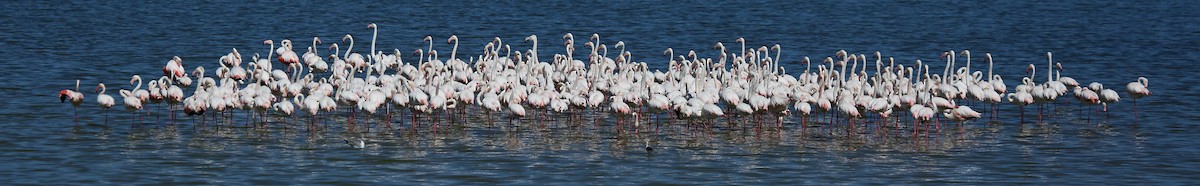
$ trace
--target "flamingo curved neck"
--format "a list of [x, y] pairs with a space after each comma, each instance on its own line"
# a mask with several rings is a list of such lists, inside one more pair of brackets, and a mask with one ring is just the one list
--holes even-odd
[[137, 81], [137, 83], [134, 89], [133, 89], [134, 91], [139, 90], [140, 90], [140, 89], [142, 85], [142, 79], [139, 77], [134, 76], [137, 78], [133, 78]]
[[367, 62], [371, 62], [375, 60], [376, 56], [375, 54], [376, 42], [378, 31], [378, 27], [376, 26], [371, 27], [374, 28], [372, 40], [370, 54], [370, 58], [369, 56], [368, 60], [371, 60]]
[[352, 36], [348, 34], [346, 36], [347, 39], [348, 37], [350, 44], [348, 47], [347, 52], [345, 52], [342, 58], [347, 60], [349, 59], [349, 55], [351, 52], [353, 48], [354, 44], [354, 40]]
[[271, 42], [270, 45], [269, 53], [267, 58], [265, 58], [269, 61], [271, 59], [272, 59], [273, 54], [275, 50], [275, 46], [273, 42]]

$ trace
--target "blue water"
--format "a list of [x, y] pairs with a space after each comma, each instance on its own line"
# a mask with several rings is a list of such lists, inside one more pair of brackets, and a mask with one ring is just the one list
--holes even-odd
[[[240, 2], [22, 2], [0, 5], [0, 79], [0, 128], [0, 181], [21, 184], [294, 184], [307, 183], [474, 184], [619, 183], [648, 184], [895, 184], [899, 183], [1168, 184], [1197, 184], [1200, 171], [1200, 146], [1195, 108], [1198, 103], [1194, 61], [1200, 57], [1200, 4], [1193, 1], [1128, 2], [1124, 1], [1031, 2], [990, 1], [706, 2], [673, 3], [646, 1], [528, 3], [524, 2], [420, 2], [354, 3], [274, 2], [254, 5]], [[344, 133], [335, 119], [331, 130], [314, 135], [302, 130], [293, 129], [193, 129], [193, 120], [182, 116], [174, 128], [150, 115], [136, 128], [129, 127], [130, 114], [114, 108], [105, 127], [103, 111], [94, 105], [95, 92], [85, 91], [88, 101], [78, 109], [81, 126], [75, 128], [70, 104], [59, 103], [55, 94], [80, 79], [86, 91], [105, 81], [114, 96], [132, 74], [155, 74], [171, 56], [181, 56], [189, 68], [200, 65], [215, 70], [218, 57], [237, 47], [244, 54], [267, 51], [262, 40], [294, 39], [301, 50], [314, 35], [332, 43], [346, 33], [356, 35], [358, 52], [366, 49], [371, 33], [365, 26], [373, 22], [380, 26], [377, 48], [407, 52], [427, 46], [421, 39], [428, 34], [440, 41], [454, 33], [461, 38], [460, 55], [475, 55], [494, 36], [518, 49], [532, 46], [520, 40], [531, 34], [539, 35], [541, 58], [563, 52], [561, 35], [573, 32], [579, 39], [598, 32], [604, 44], [625, 41], [635, 61], [644, 61], [659, 69], [666, 65], [663, 49], [696, 50], [701, 56], [715, 56], [711, 46], [720, 40], [735, 50], [734, 39], [744, 36], [752, 47], [782, 44], [784, 67], [793, 72], [803, 71], [800, 57], [822, 58], [842, 49], [855, 53], [881, 52], [907, 65], [920, 58], [940, 70], [939, 52], [966, 49], [994, 54], [996, 73], [1003, 75], [1011, 90], [1032, 62], [1044, 76], [1045, 52], [1052, 51], [1065, 68], [1063, 74], [1085, 83], [1100, 82], [1124, 94], [1124, 84], [1144, 75], [1155, 95], [1139, 100], [1136, 126], [1129, 98], [1110, 106], [1110, 120], [1094, 114], [1089, 125], [1074, 104], [1057, 107], [1043, 124], [1033, 124], [1035, 107], [1027, 108], [1023, 124], [1014, 105], [1001, 106], [998, 122], [969, 121], [961, 132], [949, 128], [935, 138], [917, 140], [876, 135], [855, 137], [817, 135], [828, 128], [800, 130], [792, 116], [783, 131], [721, 130], [713, 134], [693, 133], [681, 123], [664, 126], [663, 133], [617, 134], [607, 118], [598, 129], [591, 123], [551, 123], [551, 129], [538, 129], [528, 117], [517, 127], [505, 123], [490, 129], [478, 116], [437, 133]], [[353, 149], [342, 140], [366, 138], [366, 149]], [[450, 46], [437, 41], [434, 47], [447, 54]], [[642, 149], [647, 141], [657, 149], [651, 154]], [[244, 113], [236, 113], [235, 123], [245, 123]], [[395, 122], [408, 124], [405, 110]], [[270, 121], [276, 124], [289, 119], [275, 117]]]

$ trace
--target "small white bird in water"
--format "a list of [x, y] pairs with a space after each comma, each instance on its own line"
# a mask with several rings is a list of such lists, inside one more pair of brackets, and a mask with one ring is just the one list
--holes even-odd
[[346, 144], [350, 145], [354, 148], [358, 148], [360, 149], [365, 147], [365, 143], [363, 140], [359, 139], [358, 139], [356, 143], [352, 143], [352, 142], [348, 140], [344, 140]]

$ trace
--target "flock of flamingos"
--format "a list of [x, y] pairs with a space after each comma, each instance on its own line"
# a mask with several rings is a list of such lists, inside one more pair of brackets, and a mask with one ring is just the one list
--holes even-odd
[[[270, 47], [265, 58], [255, 52], [247, 66], [243, 64], [244, 57], [236, 48], [218, 60], [220, 67], [209, 77], [204, 67], [196, 67], [189, 74], [182, 58], [174, 57], [166, 62], [161, 76], [144, 84], [141, 75], [133, 75], [128, 89], [118, 90], [125, 109], [136, 119], [139, 111], [149, 112], [147, 105], [165, 103], [174, 123], [175, 111], [182, 110], [186, 115], [200, 118], [204, 127], [210, 115], [218, 127], [223, 121], [233, 127], [233, 111], [246, 110], [247, 126], [266, 127], [271, 119], [307, 114], [309, 130], [323, 130], [314, 120], [325, 120], [325, 130], [331, 117], [348, 131], [392, 128], [392, 115], [409, 109], [412, 117], [410, 128], [419, 129], [418, 115], [426, 117], [435, 132], [443, 114], [450, 122], [467, 114], [486, 118], [490, 127], [497, 114], [516, 126], [522, 117], [546, 117], [547, 113], [585, 121], [583, 112], [590, 112], [595, 126], [613, 115], [616, 129], [638, 131], [646, 126], [642, 121], [663, 124], [685, 123], [691, 128], [712, 130], [713, 125], [737, 126], [763, 128], [765, 117], [769, 127], [781, 127], [785, 117], [801, 117], [802, 126], [855, 127], [866, 126], [904, 128], [941, 130], [941, 120], [963, 122], [981, 118], [982, 113], [961, 103], [987, 103], [990, 116], [996, 116], [996, 105], [1005, 101], [1020, 106], [1024, 123], [1024, 105], [1039, 104], [1039, 121], [1042, 103], [1053, 103], [1070, 92], [1080, 104], [1099, 106], [1107, 113], [1107, 105], [1120, 100], [1118, 92], [1094, 82], [1084, 86], [1071, 77], [1060, 76], [1062, 65], [1054, 62], [1051, 53], [1046, 52], [1045, 82], [1038, 83], [1037, 65], [1029, 64], [1019, 84], [1010, 90], [999, 74], [992, 74], [992, 55], [984, 53], [983, 58], [988, 64], [987, 72], [972, 70], [971, 51], [948, 51], [942, 54], [946, 65], [940, 74], [918, 59], [912, 66], [905, 66], [876, 52], [872, 55], [849, 53], [843, 50], [821, 60], [814, 70], [808, 56], [800, 60], [809, 66], [802, 72], [789, 72], [779, 66], [781, 49], [779, 45], [747, 48], [744, 38], [735, 40], [742, 47], [732, 51], [718, 41], [713, 49], [721, 54], [715, 58], [697, 57], [697, 52], [677, 53], [668, 48], [664, 53], [669, 59], [669, 70], [650, 70], [645, 62], [635, 62], [622, 41], [608, 48], [595, 33], [584, 44], [586, 55], [576, 55], [576, 37], [568, 33], [562, 37], [567, 54], [554, 54], [550, 60], [539, 59], [537, 35], [524, 38], [533, 48], [526, 50], [515, 49], [497, 37], [484, 47], [481, 54], [463, 60], [457, 56], [458, 38], [451, 35], [446, 43], [454, 43], [449, 58], [441, 58], [433, 47], [435, 39], [425, 36], [429, 48], [415, 50], [407, 61], [399, 49], [389, 54], [375, 49], [376, 24], [369, 24], [374, 33], [368, 55], [354, 52], [354, 38], [348, 34], [343, 37], [344, 50], [337, 44], [330, 44], [327, 56], [320, 55], [321, 40], [314, 37], [304, 54], [296, 52], [292, 40], [264, 41]], [[1126, 85], [1127, 96], [1134, 99], [1134, 115], [1136, 119], [1136, 99], [1151, 95], [1146, 78], [1140, 77]], [[95, 102], [104, 110], [107, 125], [107, 110], [116, 104], [104, 83], [98, 83]], [[60, 101], [78, 106], [86, 100], [77, 80], [75, 89], [65, 89], [59, 92]], [[810, 120], [828, 117], [825, 123], [808, 124]], [[965, 59], [966, 65], [956, 68], [959, 59]], [[376, 125], [368, 124], [373, 116]], [[359, 115], [366, 118], [359, 124]]]

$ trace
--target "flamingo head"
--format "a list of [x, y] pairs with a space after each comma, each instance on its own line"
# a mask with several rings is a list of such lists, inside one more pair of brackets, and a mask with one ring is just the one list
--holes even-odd
[[70, 89], [64, 89], [59, 92], [60, 103], [61, 102], [65, 102], [65, 99], [67, 99], [68, 95], [71, 94]]
[[[338, 48], [338, 46], [335, 42], [334, 44], [331, 44], [327, 51], [332, 51]], [[336, 56], [336, 54], [332, 54], [332, 56]]]
[[353, 39], [351, 35], [352, 34], [345, 34], [347, 35], [343, 36], [342, 41], [344, 44], [347, 40], [351, 40]]
[[447, 44], [451, 44], [453, 42], [458, 40], [458, 37], [455, 35], [453, 35], [449, 37], [447, 41]]
[[[242, 58], [240, 54], [236, 48], [233, 48], [231, 52], [232, 56], [235, 57], [237, 63], [240, 63]], [[285, 39], [283, 42], [286, 43], [290, 43], [290, 41]]]
[[129, 83], [129, 84], [134, 85], [136, 84], [134, 83], [141, 80], [141, 79], [140, 75], [136, 74], [134, 75], [133, 75]]
[[369, 23], [371, 24], [367, 25], [367, 28], [370, 29], [376, 29], [377, 27], [378, 26], [374, 23]]
[[536, 42], [537, 38], [537, 36], [536, 35], [532, 35], [527, 37], [526, 36], [525, 41], [531, 41], [531, 40]]

